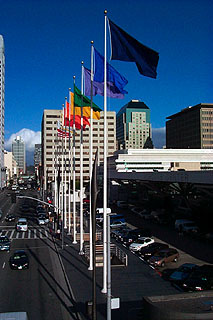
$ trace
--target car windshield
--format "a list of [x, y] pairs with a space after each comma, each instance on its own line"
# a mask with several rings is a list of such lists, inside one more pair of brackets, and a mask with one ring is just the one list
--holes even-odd
[[196, 227], [194, 223], [185, 223], [184, 226], [189, 227]]
[[9, 239], [5, 237], [6, 238], [0, 238], [0, 243], [4, 243], [9, 242]]
[[134, 242], [142, 244], [144, 243], [144, 240], [142, 239], [138, 239]]
[[19, 222], [18, 225], [26, 225], [26, 222]]
[[14, 255], [14, 260], [18, 260], [22, 258], [26, 258], [26, 254], [24, 253], [21, 253]]

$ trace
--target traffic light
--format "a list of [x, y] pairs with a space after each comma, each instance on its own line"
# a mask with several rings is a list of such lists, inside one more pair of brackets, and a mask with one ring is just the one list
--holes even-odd
[[14, 193], [11, 194], [11, 199], [12, 203], [16, 203], [16, 194]]

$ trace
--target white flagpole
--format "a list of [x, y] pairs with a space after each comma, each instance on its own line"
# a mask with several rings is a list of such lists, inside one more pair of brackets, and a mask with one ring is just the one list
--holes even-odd
[[93, 43], [95, 42], [91, 41], [91, 99], [90, 118], [90, 141], [89, 146], [90, 150], [89, 157], [90, 178], [90, 226], [89, 230], [90, 234], [90, 257], [89, 261], [90, 261], [88, 270], [93, 270], [93, 261], [92, 242], [92, 216], [91, 197], [91, 186], [92, 174], [92, 170], [93, 148]]
[[107, 80], [106, 59], [107, 61], [106, 34], [106, 30], [107, 14], [106, 16], [107, 11], [105, 11], [105, 28], [104, 49], [104, 163], [103, 184], [103, 255], [104, 253], [103, 260], [103, 286], [102, 293], [107, 293], [107, 88], [106, 84]]
[[[61, 172], [62, 170], [61, 185], [61, 208], [60, 206], [61, 218], [62, 223], [64, 226], [64, 222], [63, 220], [64, 218], [62, 213], [63, 209], [64, 199], [63, 189], [64, 183], [64, 141], [63, 132], [62, 134], [62, 156], [61, 154], [62, 158], [62, 168]], [[65, 124], [64, 121], [65, 113], [64, 104], [62, 105], [63, 107], [63, 119], [62, 132], [63, 130], [63, 128]]]
[[[80, 143], [80, 250], [79, 254], [83, 255], [84, 254], [83, 249], [83, 245], [84, 241], [83, 236], [84, 231], [83, 228], [83, 113], [82, 96], [81, 99], [81, 124]], [[83, 64], [84, 62], [82, 60], [82, 66], [81, 85], [81, 93], [83, 96], [83, 74], [84, 68]]]
[[[66, 143], [67, 139], [67, 126], [65, 122], [65, 149], [64, 153], [65, 157], [65, 163], [64, 180], [64, 211], [64, 228], [67, 229], [67, 192], [66, 194], [67, 186], [67, 179], [66, 174], [67, 158], [67, 147]], [[65, 99], [65, 118], [66, 120], [67, 112], [67, 96]]]
[[[74, 100], [73, 109], [73, 244], [75, 244], [77, 243], [76, 238], [76, 199], [75, 195], [76, 191], [76, 179], [75, 162], [75, 130], [75, 102]], [[74, 84], [75, 87], [75, 76], [73, 76]]]
[[68, 234], [72, 233], [71, 232], [71, 140], [70, 125], [71, 115], [70, 117], [71, 111], [71, 88], [69, 88], [69, 182], [68, 189], [69, 187], [68, 205]]

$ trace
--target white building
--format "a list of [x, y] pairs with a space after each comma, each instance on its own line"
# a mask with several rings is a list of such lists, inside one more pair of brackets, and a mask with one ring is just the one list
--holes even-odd
[[142, 172], [165, 171], [169, 171], [188, 170], [192, 171], [207, 170], [213, 170], [213, 149], [128, 149], [115, 152], [114, 156], [110, 162], [115, 161], [116, 167], [117, 172]]
[[[60, 150], [65, 149], [65, 139], [57, 138], [57, 134], [58, 122], [61, 118], [62, 110], [44, 110], [42, 122], [42, 158], [43, 182], [45, 187], [48, 174], [48, 182], [55, 180], [55, 170], [56, 156], [62, 154]], [[99, 163], [103, 162], [104, 154], [104, 114], [102, 110], [100, 113], [100, 120], [93, 120], [93, 160], [97, 149], [98, 149], [98, 157]], [[107, 143], [107, 156], [112, 156], [116, 149], [116, 113], [108, 111], [107, 114], [107, 126], [108, 130]], [[84, 181], [89, 181], [89, 162], [90, 146], [89, 142], [90, 138], [89, 127], [87, 126], [85, 131], [83, 131], [83, 173]], [[80, 180], [80, 130], [76, 130], [75, 143], [75, 150], [76, 148], [75, 156], [76, 180]], [[66, 160], [67, 173], [69, 169], [69, 139], [66, 140], [66, 153], [64, 157]], [[73, 141], [71, 138], [71, 158], [70, 165], [72, 171], [73, 162], [72, 153]], [[60, 148], [56, 149], [57, 144]], [[65, 159], [63, 165], [65, 168]], [[66, 178], [68, 181], [68, 172]], [[62, 159], [61, 164], [62, 166]]]
[[6, 151], [5, 149], [4, 154], [4, 162], [6, 169], [6, 183], [8, 186], [9, 181], [14, 178], [19, 174], [17, 163], [12, 152]]
[[4, 166], [4, 124], [5, 104], [5, 64], [4, 45], [4, 41], [2, 35], [0, 35], [0, 188], [4, 188], [6, 181], [6, 170]]

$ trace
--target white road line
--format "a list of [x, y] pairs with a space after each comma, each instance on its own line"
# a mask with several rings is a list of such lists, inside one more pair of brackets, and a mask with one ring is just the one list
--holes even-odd
[[31, 230], [28, 230], [28, 237], [30, 240], [31, 236]]
[[17, 239], [19, 239], [19, 233], [17, 231], [16, 238]]
[[25, 233], [24, 231], [22, 234], [22, 239], [24, 239]]
[[10, 238], [14, 238], [13, 237], [15, 230], [12, 230], [10, 237]]
[[2, 266], [2, 269], [6, 268], [5, 267], [5, 261]]
[[34, 229], [34, 239], [38, 238], [37, 237], [36, 233], [36, 229]]

